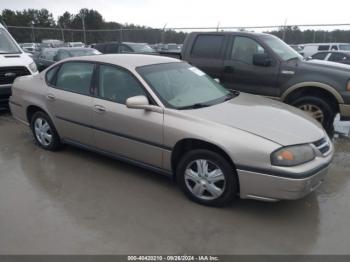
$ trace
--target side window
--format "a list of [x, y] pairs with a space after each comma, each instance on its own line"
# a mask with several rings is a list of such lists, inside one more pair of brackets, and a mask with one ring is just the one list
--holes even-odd
[[222, 44], [224, 39], [224, 36], [220, 35], [199, 35], [196, 39], [194, 45], [192, 49], [191, 55], [192, 57], [207, 58], [219, 58]]
[[110, 100], [118, 103], [125, 104], [126, 100], [131, 97], [136, 96], [142, 95], [146, 95], [146, 94], [140, 83], [128, 72], [125, 70], [110, 66], [101, 65], [99, 71], [99, 87], [98, 96], [107, 100]]
[[318, 51], [328, 51], [330, 47], [329, 45], [321, 45], [318, 47]]
[[325, 52], [321, 52], [323, 53], [318, 53], [312, 56], [312, 59], [321, 60], [325, 60], [326, 56], [330, 53]]
[[106, 47], [106, 53], [112, 54], [117, 53], [118, 53], [118, 44], [108, 44]]
[[119, 48], [119, 52], [122, 53], [129, 53], [133, 52], [133, 50], [127, 46], [125, 45], [120, 45]]
[[58, 70], [59, 66], [55, 66], [46, 73], [46, 80], [49, 85], [54, 86], [55, 86], [55, 77], [56, 73]]
[[346, 56], [344, 54], [340, 53], [332, 53], [328, 60], [331, 61], [337, 62], [339, 61], [346, 60]]
[[94, 64], [78, 62], [69, 62], [62, 64], [57, 74], [56, 87], [63, 90], [81, 94], [86, 95], [90, 95], [90, 86], [94, 68]]
[[265, 53], [265, 49], [254, 40], [247, 37], [243, 37], [237, 36], [239, 37], [235, 37], [231, 53], [231, 58], [232, 60], [236, 60], [244, 62], [248, 64], [253, 64], [253, 56], [256, 54], [261, 54]]

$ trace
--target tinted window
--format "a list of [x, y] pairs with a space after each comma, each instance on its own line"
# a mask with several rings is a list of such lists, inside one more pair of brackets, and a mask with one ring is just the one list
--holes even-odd
[[110, 66], [101, 65], [99, 73], [99, 89], [98, 93], [99, 97], [109, 100], [124, 104], [128, 98], [141, 95], [146, 95], [146, 94], [141, 85], [131, 74], [125, 70]]
[[106, 47], [106, 53], [118, 53], [118, 44], [108, 44]]
[[122, 53], [129, 53], [134, 51], [129, 47], [125, 45], [121, 45], [119, 48], [119, 52]]
[[335, 45], [334, 44], [331, 48], [331, 50], [338, 50], [338, 47]]
[[328, 60], [331, 61], [337, 62], [340, 61], [346, 60], [346, 56], [344, 54], [340, 53], [332, 53]]
[[57, 76], [56, 87], [60, 89], [72, 92], [86, 95], [90, 95], [90, 87], [94, 66], [94, 65], [89, 63], [73, 62], [63, 64], [58, 72]]
[[318, 48], [319, 51], [325, 51], [329, 50], [330, 46], [328, 45], [320, 45]]
[[47, 82], [51, 85], [55, 85], [55, 79], [54, 77], [59, 67], [60, 66], [55, 66], [55, 67], [49, 70], [46, 74], [46, 78]]
[[70, 57], [69, 53], [67, 51], [61, 50], [62, 51], [58, 51], [57, 57], [57, 61], [59, 61]]
[[325, 60], [326, 56], [330, 53], [324, 52], [322, 53], [318, 53], [312, 56], [312, 59], [323, 60]]
[[193, 47], [191, 56], [195, 57], [208, 58], [219, 58], [222, 44], [224, 39], [224, 36], [218, 35], [199, 35], [196, 40]]
[[253, 58], [254, 54], [261, 54], [265, 53], [265, 51], [263, 47], [256, 42], [256, 41], [246, 37], [235, 37], [231, 52], [231, 59], [241, 61], [249, 64], [253, 64]]
[[41, 58], [42, 58], [46, 60], [54, 61], [54, 58], [57, 53], [57, 50], [53, 49], [52, 50], [50, 49], [45, 49], [42, 53]]

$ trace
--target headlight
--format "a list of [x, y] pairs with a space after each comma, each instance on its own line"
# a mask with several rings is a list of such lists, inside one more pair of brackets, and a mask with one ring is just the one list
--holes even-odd
[[277, 166], [287, 166], [285, 167], [295, 166], [308, 162], [314, 159], [315, 157], [315, 153], [313, 149], [310, 145], [298, 145], [294, 146], [291, 146], [282, 148], [276, 151], [271, 154], [271, 164]]
[[30, 70], [34, 73], [37, 72], [37, 67], [35, 63], [36, 62], [32, 62], [29, 66]]

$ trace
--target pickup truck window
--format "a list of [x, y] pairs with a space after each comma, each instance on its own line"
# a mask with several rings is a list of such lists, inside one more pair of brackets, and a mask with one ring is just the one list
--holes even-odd
[[240, 61], [244, 62], [248, 64], [253, 64], [253, 56], [256, 54], [261, 54], [265, 53], [265, 49], [254, 40], [250, 38], [237, 36], [234, 40], [231, 53], [231, 59]]
[[224, 39], [224, 35], [199, 35], [196, 39], [192, 49], [191, 55], [192, 57], [209, 58], [219, 58], [222, 44]]
[[262, 38], [266, 45], [270, 47], [273, 51], [275, 53], [283, 60], [286, 61], [299, 58], [300, 59], [302, 59], [302, 56], [292, 48], [284, 42], [278, 38], [274, 36], [270, 36], [270, 35]]

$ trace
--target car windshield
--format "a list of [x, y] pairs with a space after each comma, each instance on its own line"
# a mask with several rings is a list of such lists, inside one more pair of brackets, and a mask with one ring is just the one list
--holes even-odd
[[135, 52], [144, 53], [153, 53], [156, 51], [148, 45], [147, 44], [131, 43], [126, 44], [129, 45]]
[[203, 72], [196, 68], [186, 63], [169, 63], [167, 64], [160, 64], [145, 66], [137, 68], [138, 72], [158, 95], [164, 104], [169, 107], [179, 109], [199, 108], [209, 106], [223, 102], [230, 99], [234, 96], [232, 92], [226, 89]]
[[287, 61], [293, 59], [298, 58], [302, 59], [302, 56], [299, 54], [292, 48], [284, 42], [278, 38], [274, 36], [266, 36], [262, 38], [264, 39], [263, 40], [282, 60]]
[[79, 49], [75, 50], [69, 50], [70, 55], [74, 57], [79, 56], [86, 56], [95, 55], [102, 54], [98, 51], [93, 49]]
[[20, 49], [19, 49], [15, 43], [11, 38], [8, 32], [2, 28], [0, 28], [0, 54], [6, 54], [17, 53], [21, 53]]
[[341, 44], [343, 45], [339, 45], [339, 49], [345, 51], [350, 51], [350, 44]]

